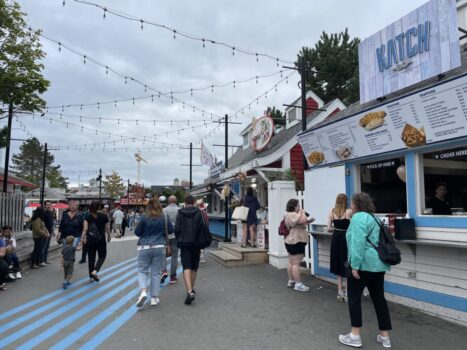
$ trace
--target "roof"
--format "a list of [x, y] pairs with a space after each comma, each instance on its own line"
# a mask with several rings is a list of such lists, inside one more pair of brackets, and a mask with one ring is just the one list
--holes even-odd
[[[13, 175], [11, 171], [10, 170], [8, 177], [8, 183], [11, 184], [23, 187], [34, 188], [38, 187], [36, 185], [28, 181], [14, 175]], [[0, 181], [3, 182], [4, 178], [4, 168], [0, 168]]]
[[416, 92], [420, 90], [423, 90], [438, 83], [464, 75], [467, 71], [467, 45], [461, 46], [461, 66], [448, 72], [446, 72], [441, 80], [436, 77], [428, 79], [395, 92], [387, 95], [383, 101], [374, 100], [363, 104], [357, 102], [347, 107], [346, 109], [335, 114], [331, 117], [307, 130], [310, 131], [349, 117], [367, 110], [390, 103], [394, 100], [399, 98]]
[[[229, 158], [229, 169], [235, 168], [255, 159], [265, 157], [275, 152], [283, 146], [287, 142], [292, 138], [293, 138], [300, 132], [302, 127], [301, 123], [298, 123], [287, 129], [283, 129], [272, 137], [271, 141], [268, 148], [260, 152], [256, 152], [251, 146], [246, 149], [240, 148]], [[316, 110], [308, 114], [307, 118], [307, 122], [309, 123], [317, 116], [322, 113], [322, 111]], [[334, 100], [321, 107], [324, 109], [332, 104], [336, 100]]]
[[[66, 196], [62, 193], [61, 193], [49, 188], [45, 188], [44, 193], [44, 198], [47, 200], [66, 200]], [[40, 197], [40, 189], [36, 189], [26, 194], [29, 200], [30, 199], [39, 199]]]

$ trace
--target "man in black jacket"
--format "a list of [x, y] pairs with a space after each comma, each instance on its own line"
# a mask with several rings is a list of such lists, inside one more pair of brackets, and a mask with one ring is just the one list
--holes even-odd
[[205, 224], [200, 210], [194, 206], [195, 200], [194, 196], [187, 196], [185, 199], [185, 207], [179, 210], [176, 220], [175, 228], [174, 232], [177, 240], [177, 245], [180, 249], [181, 261], [183, 268], [183, 273], [185, 284], [187, 291], [187, 295], [185, 300], [185, 304], [190, 304], [195, 298], [195, 293], [194, 289], [200, 258], [200, 249], [197, 240], [200, 233], [204, 228]]

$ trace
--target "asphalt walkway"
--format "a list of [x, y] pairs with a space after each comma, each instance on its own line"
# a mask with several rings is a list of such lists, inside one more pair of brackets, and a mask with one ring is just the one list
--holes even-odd
[[[140, 311], [134, 305], [138, 292], [135, 277], [136, 258], [135, 241], [131, 238], [121, 241], [114, 240], [109, 247], [109, 256], [104, 265], [99, 284], [89, 283], [86, 272], [87, 265], [75, 265], [75, 283], [67, 290], [61, 289], [62, 275], [57, 262], [39, 270], [25, 271], [23, 280], [15, 282], [4, 292], [0, 292], [0, 349], [172, 349], [236, 349], [345, 349], [337, 340], [338, 333], [349, 330], [347, 304], [336, 302], [334, 286], [308, 276], [304, 277], [304, 283], [310, 286], [310, 291], [305, 293], [296, 292], [286, 287], [286, 272], [267, 265], [248, 266], [226, 269], [208, 257], [199, 272], [196, 301], [190, 306], [183, 305], [185, 291], [181, 281], [176, 285], [165, 285], [161, 293], [161, 303], [155, 307], [147, 305]], [[465, 349], [466, 328], [422, 313], [400, 305], [389, 303], [394, 330], [391, 334], [394, 349]], [[364, 301], [364, 327], [362, 335], [365, 349], [383, 349], [376, 341], [377, 325], [370, 299]]]

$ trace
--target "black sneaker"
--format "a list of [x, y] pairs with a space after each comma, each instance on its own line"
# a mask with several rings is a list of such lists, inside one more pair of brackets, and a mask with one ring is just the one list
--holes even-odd
[[166, 271], [162, 272], [162, 273], [160, 281], [160, 284], [163, 284], [167, 278], [168, 276], [168, 275], [167, 271]]
[[85, 259], [81, 259], [81, 261], [80, 259], [78, 263], [81, 264], [85, 264], [86, 262], [86, 260]]
[[193, 299], [191, 297], [190, 293], [187, 293], [187, 295], [184, 302], [185, 305], [190, 305]]

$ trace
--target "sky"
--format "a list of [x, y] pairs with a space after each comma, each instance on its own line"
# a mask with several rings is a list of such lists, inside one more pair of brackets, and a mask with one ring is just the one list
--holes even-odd
[[[265, 53], [285, 61], [293, 62], [302, 46], [313, 47], [323, 31], [336, 34], [347, 28], [351, 37], [366, 38], [423, 4], [426, 0], [358, 1], [336, 0], [248, 0], [224, 1], [208, 0], [198, 1], [138, 0], [88, 1], [144, 21], [131, 21], [118, 17], [99, 8], [71, 0], [48, 0], [19, 0], [29, 26], [42, 30], [44, 35], [78, 51], [81, 55], [74, 54], [55, 43], [41, 39], [46, 56], [44, 60], [44, 76], [52, 83], [44, 96], [50, 109], [43, 117], [18, 115], [13, 122], [12, 138], [26, 138], [34, 136], [51, 147], [56, 161], [72, 184], [85, 183], [102, 169], [103, 174], [109, 174], [114, 170], [133, 183], [137, 177], [135, 154], [139, 147], [142, 157], [148, 162], [141, 165], [141, 181], [145, 186], [173, 184], [173, 179], [188, 180], [189, 150], [185, 149], [191, 141], [198, 148], [201, 140], [221, 160], [225, 151], [213, 144], [224, 144], [224, 125], [213, 122], [218, 116], [231, 115], [233, 121], [242, 123], [229, 126], [229, 144], [240, 145], [242, 141], [238, 134], [253, 118], [262, 116], [268, 105], [281, 109], [299, 97], [298, 75], [277, 65], [276, 60], [247, 55], [222, 46], [186, 39], [177, 34], [182, 32], [224, 43], [253, 52]], [[193, 182], [198, 185], [208, 175], [208, 167], [193, 167]], [[121, 74], [139, 80], [139, 84], [106, 71], [105, 66]], [[175, 38], [173, 32], [146, 23], [152, 22], [176, 29]], [[225, 83], [231, 85], [200, 91], [195, 89]], [[200, 152], [196, 148], [193, 152], [193, 164], [199, 164]], [[237, 81], [266, 75], [273, 75], [243, 83]], [[12, 153], [18, 153], [20, 142], [13, 142]], [[173, 104], [169, 92], [187, 91], [182, 94], [173, 94]], [[93, 64], [91, 58], [101, 63], [104, 67]], [[159, 98], [155, 90], [167, 93]], [[129, 102], [111, 102], [129, 98]], [[71, 103], [78, 106], [62, 109]], [[266, 97], [256, 98], [270, 90]], [[244, 113], [238, 113], [244, 107]]]

